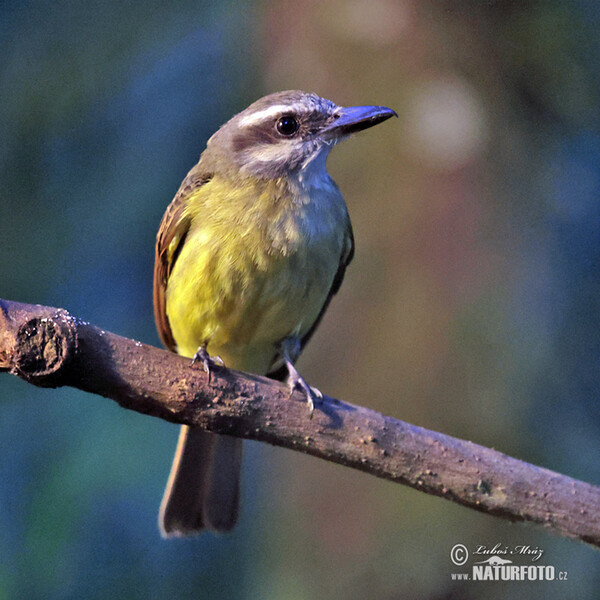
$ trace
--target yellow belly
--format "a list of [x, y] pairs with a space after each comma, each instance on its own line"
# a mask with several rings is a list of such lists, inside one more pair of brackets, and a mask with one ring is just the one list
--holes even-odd
[[206, 342], [209, 354], [220, 356], [229, 367], [261, 374], [268, 372], [276, 357], [278, 342], [291, 335], [302, 336], [308, 331], [321, 311], [337, 271], [347, 232], [347, 215], [339, 191], [334, 198], [316, 197], [314, 207], [310, 203], [286, 205], [291, 199], [275, 197], [273, 188], [265, 186], [257, 190], [255, 186], [225, 194], [222, 182], [216, 182], [211, 189], [203, 191], [206, 196], [191, 205], [192, 224], [169, 279], [167, 291], [167, 314], [179, 354], [191, 356]]

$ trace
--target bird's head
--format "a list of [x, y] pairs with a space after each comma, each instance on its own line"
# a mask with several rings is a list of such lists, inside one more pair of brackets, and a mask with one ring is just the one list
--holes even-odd
[[381, 106], [340, 107], [328, 100], [311, 93], [294, 90], [275, 93], [261, 98], [224, 124], [210, 139], [203, 157], [206, 166], [214, 169], [228, 165], [228, 169], [240, 174], [274, 179], [293, 175], [300, 176], [306, 171], [323, 170], [328, 153], [335, 144], [350, 134], [367, 128], [382, 122], [397, 114], [392, 109]]

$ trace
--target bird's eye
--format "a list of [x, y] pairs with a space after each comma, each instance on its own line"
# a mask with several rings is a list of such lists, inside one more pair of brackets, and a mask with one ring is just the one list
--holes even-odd
[[290, 136], [294, 134], [299, 128], [299, 124], [295, 117], [288, 115], [280, 117], [277, 122], [276, 127], [278, 132], [282, 135], [286, 136]]

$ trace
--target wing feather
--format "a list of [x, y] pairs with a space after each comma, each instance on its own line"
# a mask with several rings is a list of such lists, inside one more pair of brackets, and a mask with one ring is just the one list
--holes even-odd
[[156, 325], [160, 339], [169, 350], [176, 351], [176, 346], [166, 312], [166, 292], [168, 280], [184, 242], [190, 226], [190, 218], [186, 216], [185, 211], [189, 197], [201, 186], [210, 181], [212, 175], [200, 172], [197, 165], [186, 177], [173, 200], [167, 208], [162, 219], [156, 239], [153, 289], [154, 312]]

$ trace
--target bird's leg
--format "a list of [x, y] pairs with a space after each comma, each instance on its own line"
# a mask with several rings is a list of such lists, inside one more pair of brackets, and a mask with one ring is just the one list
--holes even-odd
[[192, 359], [192, 365], [199, 361], [202, 362], [203, 368], [208, 376], [208, 382], [210, 385], [212, 372], [217, 365], [223, 367], [225, 362], [218, 356], [212, 357], [208, 354], [207, 348], [208, 342], [204, 342], [197, 350]]
[[316, 388], [309, 385], [296, 369], [292, 356], [297, 357], [300, 352], [300, 340], [296, 337], [289, 337], [284, 339], [281, 343], [280, 349], [281, 355], [284, 360], [289, 376], [287, 381], [290, 392], [290, 397], [296, 388], [301, 389], [304, 393], [309, 406], [310, 418], [312, 418], [314, 411], [315, 403], [323, 398], [323, 394]]

